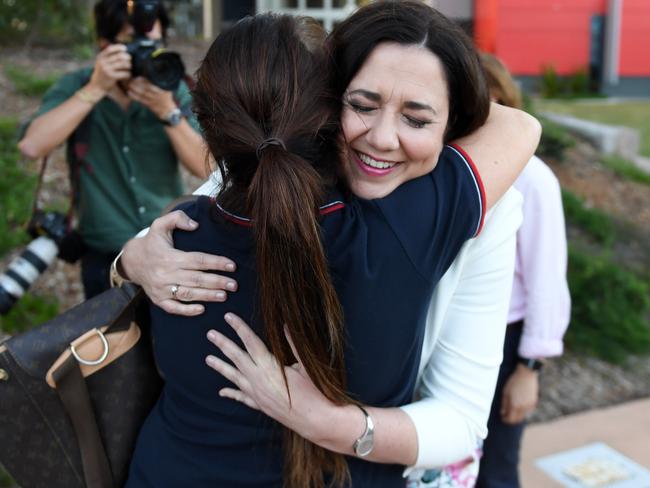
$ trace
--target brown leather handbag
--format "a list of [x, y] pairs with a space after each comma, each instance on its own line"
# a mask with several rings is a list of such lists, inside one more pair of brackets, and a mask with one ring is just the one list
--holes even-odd
[[162, 383], [153, 359], [149, 327], [148, 310], [141, 290], [129, 283], [119, 288], [113, 288], [71, 309], [45, 324], [9, 339], [0, 345], [0, 462], [22, 488], [110, 488], [122, 486], [125, 482], [130, 461], [140, 427], [159, 395]]

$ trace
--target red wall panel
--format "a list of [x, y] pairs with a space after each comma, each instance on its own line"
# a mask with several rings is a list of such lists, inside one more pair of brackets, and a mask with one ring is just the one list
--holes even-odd
[[[516, 75], [539, 75], [544, 65], [552, 65], [559, 74], [568, 74], [587, 67], [589, 62], [590, 44], [590, 24], [592, 15], [605, 13], [607, 0], [499, 0], [496, 41], [493, 52], [502, 59]], [[477, 6], [486, 0], [477, 0]]]
[[622, 76], [650, 76], [650, 1], [646, 0], [624, 0], [623, 4], [620, 46], [619, 73]]
[[499, 0], [476, 0], [474, 8], [474, 39], [477, 46], [480, 50], [487, 52], [495, 52], [498, 24]]

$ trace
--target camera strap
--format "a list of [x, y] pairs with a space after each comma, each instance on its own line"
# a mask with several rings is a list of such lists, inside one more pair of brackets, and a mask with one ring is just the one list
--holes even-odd
[[[36, 214], [40, 209], [40, 197], [42, 189], [45, 171], [49, 162], [50, 152], [42, 158], [41, 166], [38, 178], [32, 206], [32, 216]], [[71, 230], [73, 216], [74, 212], [75, 192], [75, 185], [72, 181], [73, 177], [71, 173], [71, 186], [72, 186], [70, 198], [70, 204], [66, 216], [67, 231]], [[71, 172], [74, 171], [71, 167]]]
[[39, 198], [42, 186], [44, 173], [49, 159], [49, 153], [43, 157], [39, 174], [32, 207], [32, 215], [39, 209]]
[[[72, 230], [72, 224], [74, 212], [78, 199], [79, 189], [80, 167], [89, 149], [91, 125], [92, 110], [81, 122], [68, 138], [68, 155], [70, 192], [69, 207], [66, 216], [66, 225], [68, 231]], [[32, 208], [32, 216], [40, 209], [40, 197], [44, 176], [49, 160], [51, 153], [47, 153], [42, 159], [37, 185], [35, 192]], [[90, 74], [80, 81], [82, 87], [90, 80]]]

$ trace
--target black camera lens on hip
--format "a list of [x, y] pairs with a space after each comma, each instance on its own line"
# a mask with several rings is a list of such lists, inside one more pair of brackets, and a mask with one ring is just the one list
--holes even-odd
[[81, 237], [77, 232], [69, 228], [66, 216], [58, 212], [36, 209], [28, 225], [28, 231], [34, 238], [21, 253], [10, 263], [8, 268], [0, 277], [0, 315], [6, 315], [16, 302], [21, 298], [34, 282], [49, 266], [57, 256], [66, 261], [72, 263], [79, 259], [86, 249]]

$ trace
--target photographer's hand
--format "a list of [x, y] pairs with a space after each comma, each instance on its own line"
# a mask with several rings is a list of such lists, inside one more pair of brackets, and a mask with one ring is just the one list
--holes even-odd
[[138, 102], [143, 105], [156, 115], [159, 119], [163, 119], [167, 114], [177, 107], [173, 97], [173, 93], [159, 88], [144, 77], [137, 77], [129, 82], [127, 94], [133, 100]]
[[[206, 178], [211, 171], [206, 163], [206, 150], [201, 137], [190, 125], [184, 117], [179, 123], [173, 126], [165, 125], [165, 131], [171, 142], [174, 150], [180, 162], [193, 174], [201, 178]], [[137, 77], [129, 82], [127, 94], [129, 98], [140, 103], [156, 115], [162, 122], [171, 111], [178, 108], [171, 91], [164, 90], [153, 84], [148, 80], [142, 77]]]
[[97, 55], [94, 68], [89, 82], [74, 93], [69, 99], [43, 114], [37, 117], [31, 122], [25, 135], [19, 143], [19, 148], [22, 154], [31, 159], [42, 158], [60, 144], [66, 141], [99, 101], [112, 91], [118, 81], [128, 79], [131, 75], [131, 58], [123, 44], [109, 45]]
[[103, 49], [96, 57], [95, 64], [91, 78], [86, 88], [98, 94], [105, 95], [115, 86], [118, 81], [130, 78], [131, 74], [131, 56], [127, 53], [125, 44], [112, 44]]

